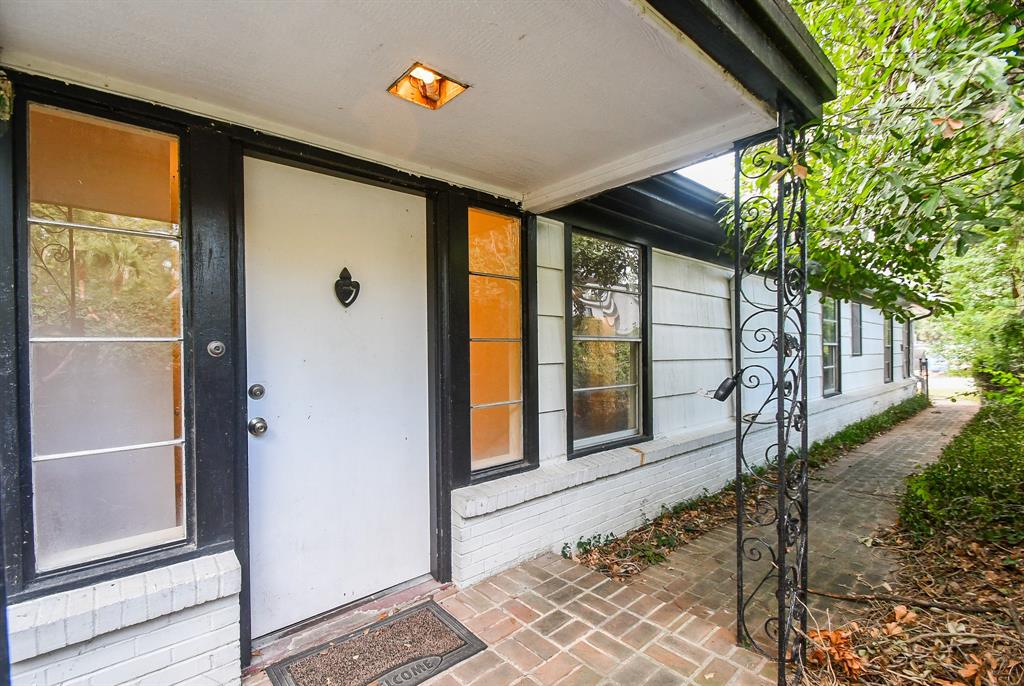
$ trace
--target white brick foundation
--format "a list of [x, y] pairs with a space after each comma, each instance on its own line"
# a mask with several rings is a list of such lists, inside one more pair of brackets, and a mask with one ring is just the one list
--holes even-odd
[[240, 565], [232, 552], [224, 552], [71, 591], [58, 593], [8, 607], [13, 684], [47, 686], [56, 684], [100, 686], [127, 684], [162, 686], [176, 684], [239, 684], [240, 678], [239, 609]]
[[[700, 495], [704, 489], [714, 492], [735, 477], [732, 421], [568, 461], [544, 462], [538, 470], [459, 489], [452, 494], [453, 581], [464, 587], [545, 552], [560, 550], [564, 542], [574, 542], [581, 536], [613, 532], [619, 535], [639, 525], [645, 516], [657, 516], [662, 505], [668, 506]], [[811, 402], [810, 439], [818, 440], [855, 421], [877, 413], [913, 394], [916, 382], [909, 380]], [[750, 455], [762, 454], [774, 438], [771, 429], [749, 437]]]

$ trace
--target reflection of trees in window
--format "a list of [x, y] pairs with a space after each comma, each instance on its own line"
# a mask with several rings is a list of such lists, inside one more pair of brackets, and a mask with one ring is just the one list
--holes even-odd
[[[174, 237], [126, 235], [64, 226], [33, 223], [31, 227], [31, 310], [34, 335], [90, 336], [105, 335], [164, 336], [180, 334], [181, 283], [181, 261], [179, 241]], [[148, 226], [158, 222], [36, 203], [32, 205], [32, 218], [82, 225], [110, 226], [136, 231], [154, 231]], [[170, 225], [160, 224], [156, 232], [170, 235]]]
[[572, 233], [572, 268], [571, 300], [572, 336], [573, 437], [576, 447], [585, 447], [639, 433], [639, 388], [640, 344], [642, 340], [642, 324], [640, 284], [640, 250], [634, 246], [585, 234]]

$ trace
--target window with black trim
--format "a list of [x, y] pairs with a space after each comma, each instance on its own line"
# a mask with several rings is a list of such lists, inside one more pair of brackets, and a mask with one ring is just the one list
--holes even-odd
[[912, 325], [912, 321], [906, 321], [903, 325], [902, 354], [903, 374], [904, 378], [910, 378], [912, 374], [912, 352], [913, 348]]
[[[0, 258], [14, 269], [0, 269], [0, 338], [18, 364], [0, 366], [0, 429], [16, 439], [0, 445], [6, 481], [2, 500], [7, 597], [16, 602], [111, 579], [232, 547], [243, 523], [236, 517], [244, 493], [235, 493], [239, 445], [245, 443], [244, 382], [239, 376], [238, 245], [234, 238], [236, 149], [229, 134], [188, 122], [188, 116], [116, 96], [60, 84], [19, 83], [8, 137], [0, 137], [0, 178], [7, 180], [14, 203], [0, 203]], [[189, 268], [201, 254], [207, 269]]]
[[851, 302], [851, 356], [861, 356], [863, 353], [863, 345], [862, 304], [857, 302]]
[[893, 352], [893, 341], [894, 321], [892, 317], [886, 317], [883, 321], [883, 374], [884, 382], [888, 383], [893, 381], [893, 369], [894, 363]]
[[36, 573], [51, 572], [186, 540], [187, 534], [186, 398], [183, 362], [184, 290], [178, 136], [46, 105], [28, 104], [27, 140], [28, 236], [25, 256], [28, 273], [28, 378], [32, 509], [30, 518]]
[[840, 340], [839, 305], [837, 298], [825, 297], [822, 301], [822, 385], [823, 395], [835, 395], [841, 391], [840, 353], [841, 355]]
[[643, 253], [639, 246], [574, 230], [571, 234], [570, 279], [570, 356], [568, 378], [570, 384], [572, 452], [592, 450], [611, 443], [627, 441], [644, 433], [644, 349], [645, 337]]
[[471, 207], [468, 211], [470, 411], [470, 451], [471, 469], [475, 472], [522, 461], [524, 457], [523, 304], [521, 221], [518, 217]]

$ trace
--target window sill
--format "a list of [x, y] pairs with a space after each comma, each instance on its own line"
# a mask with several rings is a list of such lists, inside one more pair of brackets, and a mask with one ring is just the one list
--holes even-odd
[[233, 551], [226, 551], [73, 590], [60, 592], [11, 605], [7, 608], [8, 628], [12, 663], [19, 662], [191, 607], [238, 594], [241, 587], [241, 568]]
[[655, 462], [674, 457], [711, 445], [732, 440], [735, 434], [735, 425], [731, 420], [697, 428], [691, 431], [653, 440], [641, 438], [631, 445], [606, 449], [562, 462], [546, 463], [528, 472], [514, 475], [497, 481], [475, 484], [454, 490], [452, 494], [452, 509], [461, 517], [475, 517], [512, 506]]
[[572, 460], [596, 453], [605, 452], [618, 448], [631, 446], [646, 442], [651, 441], [653, 437], [649, 435], [634, 434], [626, 437], [613, 440], [607, 442], [584, 446], [572, 451], [568, 459]]
[[522, 460], [514, 462], [490, 467], [471, 473], [470, 478], [470, 484], [478, 484], [513, 475], [530, 471], [537, 468], [537, 463], [534, 459], [530, 461]]

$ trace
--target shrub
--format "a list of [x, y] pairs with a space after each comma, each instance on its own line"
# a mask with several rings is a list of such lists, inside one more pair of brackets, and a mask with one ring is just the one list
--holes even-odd
[[987, 404], [944, 449], [938, 461], [908, 479], [900, 513], [901, 524], [918, 539], [945, 533], [988, 541], [1015, 544], [1024, 541], [1024, 417], [1014, 407], [1000, 404]]
[[916, 395], [879, 413], [849, 425], [829, 437], [810, 446], [808, 453], [808, 459], [810, 467], [817, 467], [825, 464], [886, 431], [903, 421], [917, 414], [931, 405], [930, 401], [924, 396]]
[[993, 404], [997, 404], [1016, 409], [1019, 413], [1024, 414], [1024, 373], [1018, 374], [1010, 372], [995, 370], [985, 370], [989, 380], [989, 390], [984, 392], [985, 402]]
[[998, 326], [989, 336], [988, 340], [973, 361], [972, 366], [975, 379], [983, 390], [1003, 390], [1008, 373], [1011, 379], [1020, 379], [1024, 374], [1024, 316], [1019, 315], [1011, 317]]

